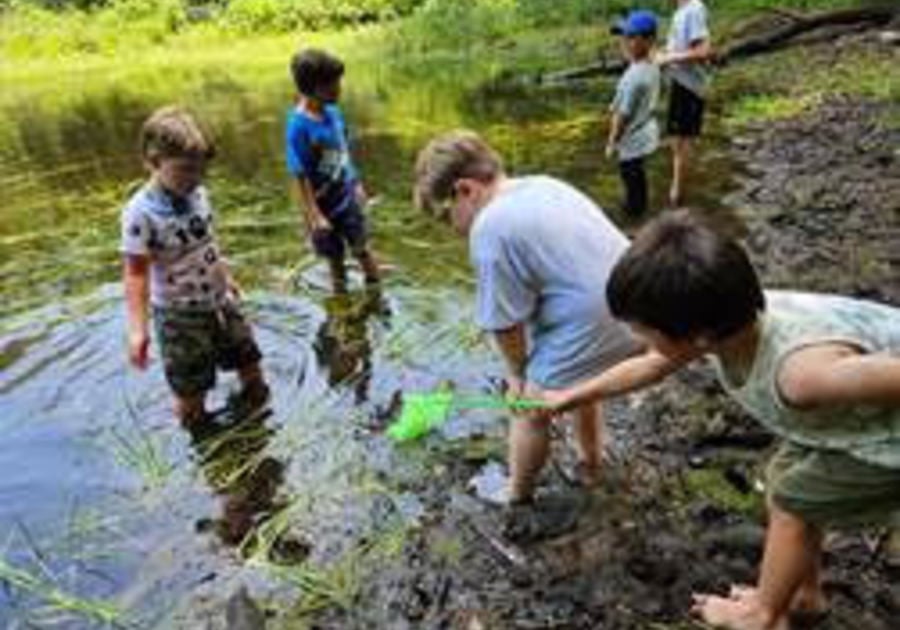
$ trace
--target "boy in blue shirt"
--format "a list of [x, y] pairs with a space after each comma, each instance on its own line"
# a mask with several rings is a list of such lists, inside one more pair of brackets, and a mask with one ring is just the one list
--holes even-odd
[[642, 10], [631, 11], [624, 20], [613, 26], [612, 33], [622, 37], [623, 50], [630, 63], [618, 84], [614, 99], [610, 106], [611, 118], [608, 140], [605, 153], [608, 158], [618, 155], [620, 172], [625, 188], [625, 210], [629, 215], [636, 216], [646, 212], [648, 205], [648, 189], [644, 161], [658, 148], [659, 130], [654, 115], [659, 89], [659, 70], [650, 57], [657, 33], [657, 20], [653, 12]]
[[368, 247], [368, 234], [363, 210], [366, 200], [364, 189], [351, 159], [346, 124], [337, 103], [340, 94], [344, 65], [340, 60], [326, 52], [315, 49], [303, 49], [291, 61], [291, 71], [299, 96], [298, 104], [288, 114], [286, 133], [286, 161], [303, 215], [306, 228], [316, 253], [328, 260], [334, 293], [346, 292], [345, 252], [348, 247], [363, 269], [367, 285], [376, 285], [379, 280], [378, 267]]

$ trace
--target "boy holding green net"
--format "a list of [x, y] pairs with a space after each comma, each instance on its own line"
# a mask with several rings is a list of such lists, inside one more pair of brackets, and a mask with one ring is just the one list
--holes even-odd
[[[523, 392], [527, 381], [551, 388], [572, 384], [638, 351], [637, 343], [624, 326], [614, 321], [606, 303], [603, 280], [629, 242], [592, 201], [566, 183], [546, 176], [507, 177], [498, 153], [472, 131], [453, 131], [433, 139], [419, 154], [416, 166], [416, 198], [419, 205], [452, 224], [469, 241], [471, 260], [477, 276], [476, 318], [481, 328], [491, 334], [506, 365], [508, 382], [514, 395]], [[526, 505], [532, 501], [537, 476], [549, 456], [549, 422], [543, 419], [516, 418], [511, 422], [509, 451], [510, 473], [509, 499], [513, 505]], [[579, 478], [588, 486], [597, 482], [602, 458], [602, 422], [600, 408], [592, 402], [574, 408]]]

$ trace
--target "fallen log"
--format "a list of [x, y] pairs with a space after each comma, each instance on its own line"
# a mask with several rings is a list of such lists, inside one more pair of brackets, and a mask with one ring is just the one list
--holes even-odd
[[888, 23], [900, 14], [900, 8], [885, 5], [821, 12], [802, 17], [798, 15], [787, 23], [764, 33], [729, 44], [716, 54], [716, 63], [723, 64], [733, 60], [779, 49], [798, 36], [826, 26], [870, 25], [875, 26]]
[[[713, 62], [719, 66], [735, 60], [773, 51], [795, 44], [807, 44], [885, 24], [900, 18], [900, 7], [893, 2], [880, 5], [820, 12], [806, 15], [794, 12], [777, 11], [786, 21], [758, 35], [742, 38], [715, 51]], [[583, 79], [598, 76], [613, 76], [621, 74], [628, 65], [624, 60], [606, 58], [582, 66], [541, 74], [537, 82], [550, 84]], [[812, 32], [825, 29], [825, 37], [818, 37]]]

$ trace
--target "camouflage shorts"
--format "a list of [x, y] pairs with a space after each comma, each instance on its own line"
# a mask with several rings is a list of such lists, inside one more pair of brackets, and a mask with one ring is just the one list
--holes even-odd
[[225, 370], [238, 370], [259, 362], [262, 356], [254, 340], [250, 327], [238, 309], [233, 306], [226, 306], [216, 310], [200, 311], [154, 307], [153, 312], [154, 325], [159, 343], [166, 379], [175, 394], [184, 397], [201, 395], [215, 386], [216, 367]]
[[782, 509], [820, 526], [838, 526], [871, 525], [895, 523], [900, 511], [900, 469], [892, 469], [864, 462], [844, 453], [807, 448], [785, 442], [771, 459], [767, 471], [767, 483], [770, 500]]

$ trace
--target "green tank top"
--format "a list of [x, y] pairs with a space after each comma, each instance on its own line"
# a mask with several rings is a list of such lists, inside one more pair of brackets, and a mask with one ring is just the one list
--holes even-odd
[[767, 309], [761, 320], [760, 344], [752, 366], [743, 383], [736, 383], [730, 378], [717, 358], [713, 358], [719, 379], [726, 391], [740, 403], [745, 410], [775, 433], [789, 441], [809, 447], [845, 452], [865, 462], [892, 468], [900, 468], [900, 408], [869, 405], [846, 406], [812, 410], [800, 410], [789, 407], [781, 398], [776, 382], [777, 374], [783, 360], [792, 352], [809, 345], [838, 342], [853, 345], [868, 353], [885, 353], [900, 356], [900, 309], [880, 304], [831, 295], [773, 291], [766, 291]]

